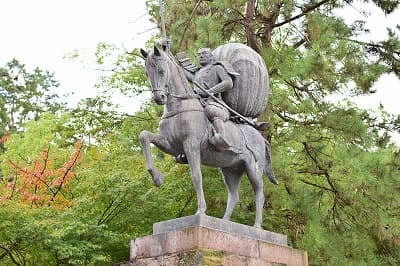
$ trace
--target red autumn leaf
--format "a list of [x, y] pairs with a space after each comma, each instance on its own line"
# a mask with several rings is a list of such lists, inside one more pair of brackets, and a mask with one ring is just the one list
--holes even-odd
[[[69, 190], [68, 184], [75, 178], [74, 167], [77, 166], [82, 156], [83, 142], [79, 141], [75, 146], [74, 150], [66, 161], [62, 163], [57, 162], [57, 158], [53, 156], [49, 147], [41, 151], [37, 158], [34, 158], [30, 164], [25, 162], [8, 161], [10, 168], [15, 172], [15, 179], [4, 186], [7, 190], [11, 191], [9, 195], [2, 196], [11, 199], [17, 199], [35, 206], [48, 205], [52, 205], [56, 207], [63, 208], [71, 205], [70, 200], [66, 195]], [[62, 165], [56, 168], [55, 165]]]

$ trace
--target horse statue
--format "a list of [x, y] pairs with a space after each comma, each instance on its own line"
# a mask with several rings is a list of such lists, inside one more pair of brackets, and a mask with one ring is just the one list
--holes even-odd
[[208, 119], [199, 97], [194, 91], [186, 78], [183, 70], [178, 64], [170, 53], [154, 46], [154, 50], [149, 53], [143, 50], [141, 52], [145, 59], [146, 73], [151, 84], [153, 98], [156, 103], [164, 106], [164, 112], [159, 125], [160, 134], [142, 131], [139, 138], [145, 155], [147, 168], [156, 186], [161, 186], [163, 179], [162, 173], [155, 167], [150, 148], [151, 143], [164, 152], [178, 158], [184, 155], [190, 168], [192, 179], [197, 195], [197, 214], [206, 214], [206, 203], [203, 192], [201, 164], [220, 168], [228, 193], [228, 197], [226, 209], [223, 219], [229, 220], [239, 199], [238, 189], [242, 175], [246, 172], [255, 193], [256, 213], [254, 227], [261, 228], [262, 221], [262, 211], [265, 199], [263, 189], [263, 174], [267, 175], [271, 182], [277, 184], [271, 165], [270, 146], [266, 139], [252, 126], [245, 124], [236, 124], [228, 120], [226, 124], [229, 140], [234, 148], [223, 151], [218, 151], [210, 144], [209, 140], [213, 131], [212, 124]]

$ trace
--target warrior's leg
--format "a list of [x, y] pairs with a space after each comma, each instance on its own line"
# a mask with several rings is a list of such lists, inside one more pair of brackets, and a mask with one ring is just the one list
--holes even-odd
[[215, 118], [213, 122], [213, 124], [216, 130], [216, 135], [215, 133], [213, 140], [212, 138], [212, 143], [219, 151], [223, 151], [229, 149], [230, 145], [228, 143], [226, 136], [225, 128], [223, 120], [219, 118]]
[[229, 113], [223, 106], [219, 104], [214, 102], [209, 102], [205, 108], [207, 116], [212, 123], [216, 131], [216, 133], [210, 141], [213, 146], [215, 146], [218, 151], [225, 151], [230, 147], [226, 133], [225, 127], [225, 123], [229, 118]]

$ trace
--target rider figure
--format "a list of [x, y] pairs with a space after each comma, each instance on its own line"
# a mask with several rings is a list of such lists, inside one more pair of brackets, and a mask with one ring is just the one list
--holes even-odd
[[[233, 88], [233, 80], [223, 64], [219, 62], [215, 62], [212, 54], [210, 48], [200, 48], [198, 52], [198, 60], [201, 68], [194, 73], [186, 70], [185, 74], [189, 81], [198, 83], [211, 94], [221, 99], [221, 93]], [[212, 145], [216, 147], [217, 150], [222, 151], [229, 149], [230, 146], [227, 141], [226, 133], [224, 123], [229, 120], [230, 114], [228, 110], [222, 105], [210, 97], [204, 92], [196, 88], [195, 91], [201, 96], [205, 106], [205, 111], [209, 120], [212, 122], [216, 131], [210, 141]], [[236, 72], [231, 74], [237, 74]]]

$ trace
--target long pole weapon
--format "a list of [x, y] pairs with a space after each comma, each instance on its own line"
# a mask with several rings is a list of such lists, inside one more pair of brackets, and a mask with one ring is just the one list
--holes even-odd
[[[259, 130], [265, 130], [265, 129], [267, 125], [266, 123], [262, 123], [258, 124], [251, 120], [245, 117], [230, 107], [224, 102], [210, 93], [204, 88], [199, 84], [196, 81], [192, 83], [202, 91], [229, 110], [232, 113], [241, 119], [248, 124], [254, 127]], [[169, 41], [166, 36], [166, 32], [164, 15], [163, 8], [162, 0], [159, 0], [159, 4], [161, 23], [162, 38], [161, 43], [165, 48], [168, 52], [169, 50]]]
[[165, 22], [163, 6], [162, 0], [159, 0], [159, 6], [161, 22], [161, 28], [162, 38], [161, 43], [168, 51], [169, 49], [169, 40], [167, 38], [166, 33]]

